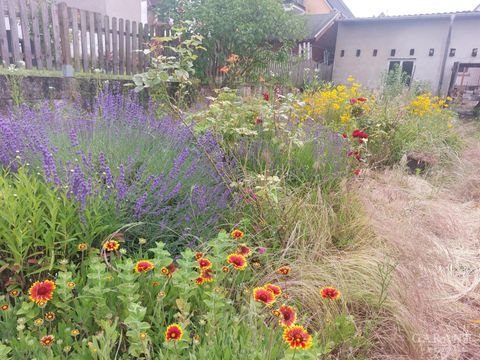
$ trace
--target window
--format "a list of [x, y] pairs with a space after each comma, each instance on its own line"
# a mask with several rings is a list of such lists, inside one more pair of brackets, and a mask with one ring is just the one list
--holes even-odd
[[415, 49], [410, 49], [410, 56], [413, 56], [415, 53]]
[[389, 70], [388, 68], [389, 73], [398, 69], [402, 71], [398, 74], [402, 77], [400, 79], [409, 87], [413, 78], [414, 68], [414, 61], [410, 60], [394, 60], [389, 62]]
[[392, 56], [392, 57], [396, 55], [396, 49], [391, 49], [390, 56]]
[[361, 51], [362, 50], [358, 49], [356, 51], [356, 56], [359, 57], [360, 57], [361, 53]]
[[430, 48], [429, 52], [429, 56], [431, 57], [434, 56], [435, 50], [434, 48]]
[[375, 49], [373, 51], [373, 55], [375, 58], [378, 54], [378, 51], [379, 50]]
[[450, 57], [454, 57], [456, 53], [456, 49], [455, 48], [451, 48], [450, 51], [449, 55]]
[[340, 57], [344, 57], [345, 55], [345, 50], [341, 50], [340, 53]]
[[472, 57], [477, 57], [478, 53], [478, 48], [474, 48], [472, 51]]

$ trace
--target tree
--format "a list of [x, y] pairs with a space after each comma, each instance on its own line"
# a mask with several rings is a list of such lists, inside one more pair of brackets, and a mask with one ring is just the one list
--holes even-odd
[[232, 53], [238, 55], [240, 60], [236, 66], [236, 74], [241, 77], [250, 78], [260, 70], [265, 68], [269, 61], [274, 60], [279, 61], [288, 57], [295, 41], [303, 38], [306, 33], [305, 24], [302, 18], [284, 10], [282, 0], [202, 0], [180, 1], [176, 0], [175, 4], [170, 3], [170, 7], [164, 6], [163, 11], [170, 14], [176, 8], [174, 19], [191, 21], [191, 31], [203, 35], [203, 46], [207, 49], [196, 61], [197, 69], [206, 77], [212, 76], [207, 69], [218, 69], [224, 65]]

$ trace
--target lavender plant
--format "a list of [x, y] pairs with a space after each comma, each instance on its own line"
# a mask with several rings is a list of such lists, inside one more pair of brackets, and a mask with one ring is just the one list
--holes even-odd
[[119, 219], [125, 223], [138, 222], [144, 224], [138, 229], [152, 241], [165, 240], [170, 246], [183, 245], [195, 239], [189, 235], [194, 233], [204, 237], [215, 228], [220, 212], [228, 206], [229, 192], [222, 178], [225, 165], [222, 152], [213, 135], [208, 132], [197, 138], [190, 129], [169, 117], [161, 119], [156, 118], [153, 104], [149, 103], [146, 109], [137, 101], [137, 95], [132, 93], [127, 97], [110, 93], [101, 93], [93, 113], [84, 113], [70, 106], [58, 105], [53, 109], [48, 103], [35, 110], [24, 108], [7, 118], [0, 119], [0, 164], [14, 170], [22, 164], [28, 163], [51, 183], [66, 190], [69, 196], [76, 199], [83, 208], [88, 206], [90, 199], [100, 197], [112, 202]]

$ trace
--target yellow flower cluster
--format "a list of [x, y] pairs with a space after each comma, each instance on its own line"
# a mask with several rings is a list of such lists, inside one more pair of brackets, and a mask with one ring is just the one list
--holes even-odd
[[[304, 106], [297, 110], [302, 121], [312, 119], [315, 121], [319, 121], [336, 130], [354, 128], [355, 126], [355, 118], [360, 112], [364, 114], [371, 110], [371, 97], [366, 101], [357, 102], [357, 100], [361, 96], [361, 85], [354, 82], [354, 78], [348, 78], [350, 84], [347, 86], [341, 85], [311, 92], [306, 92], [303, 98]], [[359, 111], [356, 114], [355, 107]]]
[[408, 107], [408, 111], [414, 116], [423, 117], [442, 112], [442, 110], [448, 108], [447, 102], [453, 100], [449, 97], [443, 98], [436, 96], [432, 97], [432, 93], [427, 93], [415, 97], [410, 103]]

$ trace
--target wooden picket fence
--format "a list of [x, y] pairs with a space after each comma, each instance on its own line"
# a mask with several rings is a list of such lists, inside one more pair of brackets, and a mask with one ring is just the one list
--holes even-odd
[[89, 72], [95, 70], [110, 74], [127, 75], [144, 71], [148, 66], [150, 62], [149, 56], [143, 52], [152, 37], [167, 35], [169, 30], [160, 26], [151, 26], [133, 21], [115, 18], [83, 10], [69, 7], [64, 3], [50, 5], [46, 0], [0, 0], [0, 59], [4, 66], [17, 65], [23, 61], [26, 69], [34, 69], [61, 70], [64, 65], [71, 65], [77, 71]]

